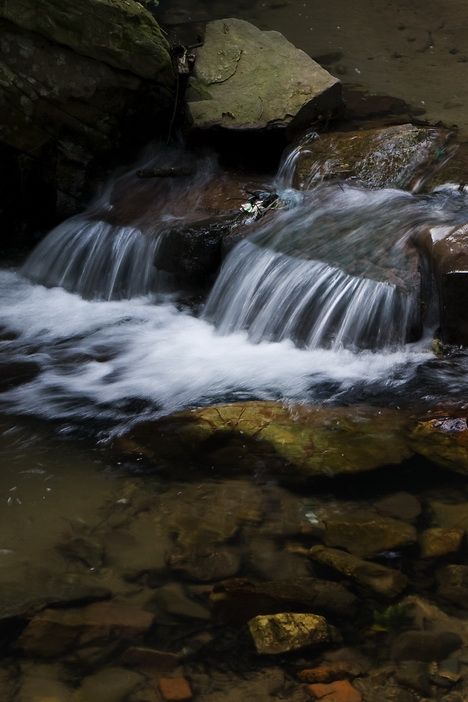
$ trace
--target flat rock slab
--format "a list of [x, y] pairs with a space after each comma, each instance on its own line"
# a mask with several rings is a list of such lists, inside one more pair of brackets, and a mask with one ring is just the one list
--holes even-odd
[[189, 111], [194, 127], [202, 129], [217, 127], [232, 129], [259, 129], [291, 126], [295, 128], [306, 126], [322, 115], [333, 113], [341, 107], [341, 83], [302, 51], [297, 49], [281, 33], [270, 31], [266, 32], [243, 20], [230, 18], [211, 22], [207, 25], [204, 46], [198, 50], [194, 73], [189, 85]]

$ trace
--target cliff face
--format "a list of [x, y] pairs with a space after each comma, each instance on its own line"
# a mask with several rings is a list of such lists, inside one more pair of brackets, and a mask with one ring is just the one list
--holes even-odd
[[56, 219], [73, 213], [91, 190], [93, 179], [118, 149], [121, 160], [127, 148], [137, 149], [140, 145], [166, 131], [172, 106], [175, 79], [168, 45], [156, 21], [137, 1], [128, 0], [43, 0], [39, 6], [36, 0], [0, 0], [0, 225], [2, 246], [22, 244], [51, 225]]

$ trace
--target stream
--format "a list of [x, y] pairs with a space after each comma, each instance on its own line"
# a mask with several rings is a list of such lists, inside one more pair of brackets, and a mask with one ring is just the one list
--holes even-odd
[[[468, 355], [462, 347], [438, 348], [440, 313], [434, 278], [415, 242], [426, 232], [465, 225], [468, 217], [468, 188], [452, 183], [432, 189], [367, 188], [360, 182], [322, 178], [309, 190], [296, 187], [296, 161], [311, 135], [285, 153], [276, 174], [256, 174], [246, 202], [234, 199], [234, 243], [215, 249], [223, 263], [196, 277], [185, 276], [184, 249], [166, 249], [169, 237], [227, 214], [206, 208], [206, 192], [225, 176], [214, 152], [183, 146], [151, 145], [136, 164], [115, 174], [83, 212], [56, 226], [25, 259], [3, 262], [0, 271], [0, 695], [5, 702], [157, 702], [191, 697], [160, 697], [153, 680], [188, 680], [196, 702], [304, 702], [312, 697], [303, 683], [323, 682], [303, 675], [308, 669], [337, 666], [324, 682], [357, 679], [354, 702], [464, 702], [468, 672], [467, 577], [467, 559], [468, 485], [445, 445], [434, 443], [434, 457], [418, 448], [413, 425], [427, 421], [457, 422], [454, 431], [466, 431]], [[313, 579], [325, 588], [314, 602], [330, 623], [329, 653], [316, 648], [261, 657], [255, 651], [244, 624], [259, 611], [308, 613]], [[345, 436], [363, 464], [381, 440], [389, 458], [339, 475], [331, 470], [307, 480], [275, 465], [297, 419], [300, 450], [332, 454]], [[312, 18], [306, 2], [229, 5], [233, 13], [285, 31], [299, 46], [305, 43], [302, 8], [314, 37], [325, 19], [340, 32], [357, 21], [340, 2]], [[405, 583], [390, 594], [310, 554], [324, 545], [347, 551]], [[422, 10], [399, 3], [399, 35], [436, 39], [425, 51], [442, 72], [440, 36], [448, 52], [462, 28], [410, 29], [409, 21]], [[173, 26], [225, 13], [227, 3], [201, 3], [197, 14], [178, 1], [170, 8], [162, 1], [158, 11]], [[466, 130], [458, 105], [462, 91], [449, 84], [427, 103], [427, 117], [454, 118]], [[343, 77], [375, 47], [366, 30], [367, 46], [350, 52], [346, 38], [327, 68]], [[271, 412], [281, 412], [274, 452], [249, 424], [250, 412]], [[407, 100], [414, 84], [395, 85], [398, 69], [385, 74], [381, 90]], [[140, 169], [181, 166], [188, 171], [178, 178], [143, 179]], [[441, 652], [419, 656], [429, 638], [407, 637], [407, 633], [456, 636], [458, 641], [437, 639]], [[378, 68], [359, 70], [360, 88], [376, 89]], [[312, 407], [313, 438], [299, 422]], [[236, 421], [222, 416], [233, 402], [241, 408]], [[232, 449], [242, 458], [237, 472], [228, 467]], [[386, 64], [390, 49], [379, 45], [378, 65]], [[404, 664], [417, 661], [419, 668], [410, 674]], [[378, 4], [369, 2], [374, 22]], [[327, 52], [323, 39], [316, 53]]]

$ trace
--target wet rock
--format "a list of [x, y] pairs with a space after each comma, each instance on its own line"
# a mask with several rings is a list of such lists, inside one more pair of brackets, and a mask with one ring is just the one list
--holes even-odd
[[447, 142], [449, 134], [444, 130], [417, 127], [409, 124], [351, 132], [335, 132], [324, 134], [309, 143], [302, 149], [298, 159], [293, 184], [300, 189], [307, 189], [324, 180], [337, 179], [345, 179], [373, 188], [393, 187], [410, 188], [427, 169], [438, 160], [441, 147]]
[[419, 245], [428, 257], [435, 277], [439, 300], [440, 330], [440, 338], [444, 343], [464, 346], [468, 345], [468, 250], [468, 223], [461, 226], [439, 226], [432, 229], [419, 239]]
[[386, 516], [391, 517], [405, 521], [414, 521], [420, 515], [422, 510], [420, 501], [412, 494], [405, 492], [398, 492], [385, 497], [373, 503], [378, 512]]
[[[23, 0], [13, 3], [5, 2], [0, 6], [1, 65], [0, 110], [3, 116], [0, 134], [0, 151], [9, 161], [8, 172], [0, 184], [3, 193], [4, 187], [17, 208], [28, 212], [25, 224], [33, 230], [48, 228], [56, 217], [66, 216], [76, 210], [83, 196], [89, 195], [89, 178], [97, 176], [103, 165], [132, 141], [133, 148], [153, 137], [158, 128], [167, 127], [175, 81], [168, 45], [155, 19], [138, 3], [131, 0], [80, 0], [66, 9], [52, 0], [46, 0], [39, 14], [34, 0]], [[18, 227], [25, 221], [14, 220]]]
[[272, 655], [298, 650], [310, 646], [326, 643], [329, 639], [329, 632], [327, 622], [323, 617], [312, 614], [283, 613], [271, 615], [261, 615], [250, 620], [248, 625], [258, 653]]
[[188, 682], [185, 678], [179, 677], [177, 678], [160, 678], [159, 682], [159, 686], [163, 699], [167, 702], [187, 702], [192, 699], [192, 692]]
[[[411, 455], [403, 435], [406, 419], [400, 411], [360, 407], [315, 408], [300, 406], [286, 407], [276, 402], [248, 402], [214, 406], [191, 412], [185, 412], [157, 422], [142, 424], [134, 428], [127, 437], [147, 459], [170, 464], [173, 471], [173, 464], [211, 466], [216, 469], [250, 474], [263, 470], [287, 482], [296, 482], [315, 477], [365, 472], [385, 465], [398, 464]], [[114, 452], [118, 451], [122, 441], [117, 439], [114, 444]]]
[[421, 550], [421, 558], [436, 558], [445, 556], [451, 554], [456, 553], [460, 550], [464, 536], [464, 530], [459, 528], [446, 529], [434, 527], [426, 530], [422, 533], [420, 538]]
[[283, 127], [299, 128], [310, 124], [318, 118], [335, 113], [341, 106], [341, 84], [303, 52], [297, 49], [278, 32], [264, 32], [242, 20], [231, 18], [209, 22], [206, 29], [204, 46], [197, 51], [194, 75], [189, 82], [188, 102], [190, 116], [194, 127], [201, 129], [220, 127], [227, 129], [259, 129]]
[[410, 660], [406, 660], [400, 662], [396, 670], [395, 678], [398, 683], [424, 695], [430, 695], [431, 691], [431, 685], [429, 675], [429, 668], [428, 664], [420, 661]]
[[468, 566], [464, 565], [449, 565], [438, 570], [436, 574], [438, 585], [437, 593], [439, 597], [460, 607], [468, 609]]
[[160, 616], [158, 616], [158, 620], [163, 616], [168, 614], [177, 617], [200, 620], [210, 620], [210, 613], [207, 609], [197, 602], [190, 598], [188, 596], [181, 585], [177, 583], [170, 583], [157, 589], [151, 603], [151, 608], [155, 607]]
[[370, 590], [375, 594], [387, 598], [393, 598], [400, 594], [407, 586], [407, 579], [405, 575], [397, 571], [378, 564], [363, 560], [355, 556], [339, 550], [320, 546], [315, 546], [309, 550], [309, 557], [315, 562], [328, 567], [340, 573], [366, 589]]
[[102, 602], [78, 609], [68, 609], [62, 610], [46, 609], [31, 620], [18, 640], [18, 646], [25, 654], [41, 657], [52, 657], [64, 654], [76, 649], [98, 645], [102, 647], [109, 644], [132, 642], [142, 638], [152, 625], [154, 617], [151, 613], [117, 602]]
[[468, 425], [466, 416], [455, 417], [451, 416], [445, 416], [419, 421], [410, 436], [411, 445], [417, 453], [428, 458], [437, 464], [463, 474], [468, 474]]
[[287, 611], [302, 612], [313, 611], [326, 616], [351, 617], [355, 614], [356, 597], [339, 583], [311, 578], [303, 578], [295, 580], [283, 580], [261, 583], [253, 583], [243, 579], [228, 581], [215, 586], [210, 597], [214, 615], [217, 620], [229, 623], [244, 622], [260, 614], [283, 613]]
[[450, 632], [409, 631], [401, 634], [396, 638], [392, 646], [391, 655], [394, 660], [402, 661], [406, 660], [419, 661], [441, 661], [462, 646], [462, 639], [457, 634]]
[[178, 655], [173, 653], [142, 646], [131, 646], [122, 655], [120, 660], [123, 665], [145, 672], [152, 672], [157, 671], [166, 672], [171, 671], [178, 667], [180, 660]]
[[355, 682], [355, 686], [362, 692], [365, 702], [415, 702], [415, 696], [414, 692], [406, 689], [392, 682], [384, 683], [376, 683], [372, 677], [359, 679]]
[[400, 549], [415, 543], [417, 539], [417, 534], [414, 527], [402, 521], [387, 517], [383, 517], [369, 510], [359, 510], [338, 515], [325, 519], [325, 542], [328, 546], [344, 548], [355, 555], [364, 558], [372, 557], [384, 551]]
[[461, 529], [468, 532], [468, 502], [456, 503], [445, 503], [438, 500], [430, 500], [429, 506], [433, 516], [433, 523], [438, 526], [448, 529]]
[[142, 685], [145, 681], [143, 676], [133, 671], [130, 671], [124, 668], [113, 667], [101, 670], [85, 678], [82, 682], [80, 687], [75, 694], [74, 702], [90, 702], [90, 700], [99, 700], [99, 702], [120, 702], [127, 698], [135, 689]]
[[430, 676], [433, 683], [439, 687], [449, 688], [460, 681], [461, 677], [460, 672], [460, 666], [458, 660], [455, 658], [449, 658], [439, 663], [435, 662], [430, 665]]
[[328, 683], [342, 680], [345, 678], [353, 678], [358, 676], [363, 673], [363, 668], [359, 664], [344, 660], [322, 664], [316, 668], [304, 669], [298, 673], [298, 678], [303, 682], [311, 684], [314, 683]]
[[244, 532], [243, 536], [248, 539], [248, 552], [244, 558], [245, 567], [252, 573], [262, 580], [275, 580], [279, 572], [284, 580], [295, 580], [299, 581], [310, 576], [310, 566], [309, 562], [299, 555], [284, 550], [284, 548], [274, 541], [274, 536], [250, 539], [248, 534]]
[[408, 614], [412, 619], [415, 628], [428, 630], [434, 632], [450, 632], [455, 634], [461, 638], [466, 646], [468, 643], [468, 623], [463, 618], [455, 616], [451, 616], [432, 603], [418, 596], [412, 595], [407, 597], [401, 602], [401, 606], [404, 607]]
[[0, 621], [15, 618], [29, 618], [44, 608], [54, 606], [75, 606], [109, 598], [111, 594], [109, 590], [86, 580], [63, 577], [62, 579], [48, 578], [40, 581], [40, 595], [38, 591], [38, 581], [33, 577], [30, 583], [0, 583]]
[[11, 698], [18, 702], [71, 702], [75, 700], [73, 688], [69, 686], [62, 680], [64, 673], [60, 666], [56, 665], [32, 664], [26, 664], [22, 666], [22, 672], [21, 681], [15, 697], [4, 697], [5, 702]]
[[264, 702], [268, 700], [281, 698], [286, 691], [288, 702], [304, 702], [304, 695], [302, 690], [297, 690], [298, 686], [287, 686], [285, 673], [280, 667], [264, 667], [258, 670], [246, 670], [237, 675], [231, 670], [224, 672], [212, 670], [207, 674], [201, 675], [191, 670], [191, 681], [197, 692], [196, 696], [197, 702], [238, 702], [242, 700], [250, 702]]
[[225, 579], [233, 577], [238, 573], [240, 567], [241, 561], [240, 555], [232, 549], [211, 547], [194, 549], [184, 548], [175, 549], [169, 556], [167, 560], [167, 564], [170, 569], [180, 573], [183, 577], [196, 582], [211, 582]]
[[327, 684], [313, 684], [308, 686], [308, 690], [313, 699], [324, 699], [329, 702], [361, 702], [362, 696], [360, 692], [347, 680], [340, 680]]
[[104, 550], [101, 544], [95, 540], [83, 537], [74, 537], [59, 545], [57, 548], [64, 558], [69, 561], [74, 561], [85, 566], [88, 570], [97, 570], [103, 565], [104, 557]]

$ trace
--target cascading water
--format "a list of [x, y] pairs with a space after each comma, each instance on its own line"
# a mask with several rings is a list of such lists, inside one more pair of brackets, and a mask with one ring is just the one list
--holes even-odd
[[[27, 278], [50, 287], [58, 286], [89, 299], [126, 299], [157, 292], [170, 292], [173, 288], [171, 276], [157, 268], [157, 253], [162, 239], [173, 224], [182, 222], [187, 214], [196, 210], [198, 193], [215, 175], [215, 161], [209, 158], [187, 160], [177, 149], [159, 148], [151, 154], [147, 153], [142, 161], [130, 171], [116, 178], [83, 215], [71, 218], [54, 229], [34, 250], [23, 266], [22, 272]], [[151, 178], [152, 173], [163, 175]], [[173, 172], [180, 175], [170, 177]]]
[[281, 213], [273, 221], [259, 227], [257, 233], [239, 245], [228, 257], [207, 302], [205, 316], [224, 334], [246, 329], [253, 341], [290, 339], [309, 348], [388, 348], [400, 346], [421, 335], [422, 320], [420, 315], [422, 287], [419, 258], [410, 239], [423, 229], [439, 223], [456, 219], [456, 207], [444, 204], [435, 196], [430, 200], [395, 190], [368, 191], [344, 185], [320, 187], [304, 195], [302, 203], [292, 210]]
[[[86, 426], [119, 432], [132, 423], [203, 403], [249, 398], [339, 402], [367, 401], [404, 403], [466, 396], [466, 358], [435, 359], [427, 341], [404, 344], [422, 336], [421, 296], [426, 310], [431, 299], [423, 287], [418, 254], [411, 243], [414, 236], [434, 225], [454, 225], [468, 220], [467, 194], [450, 187], [425, 196], [394, 190], [368, 190], [344, 184], [323, 183], [310, 192], [299, 192], [291, 187], [297, 151], [290, 152], [273, 184], [285, 208], [268, 210], [263, 219], [250, 226], [251, 234], [229, 253], [200, 316], [153, 292], [171, 289], [171, 279], [154, 265], [163, 237], [195, 220], [203, 222], [214, 212], [205, 206], [212, 194], [210, 183], [219, 181], [214, 161], [164, 149], [138, 168], [167, 169], [171, 177], [139, 178], [135, 170], [118, 178], [83, 216], [70, 219], [45, 238], [29, 258], [20, 275], [13, 271], [0, 271], [0, 365], [11, 368], [18, 364], [22, 374], [0, 396], [0, 406], [7, 412], [31, 414]], [[230, 211], [241, 205], [236, 199], [229, 203]], [[183, 164], [176, 178], [170, 170]]]

